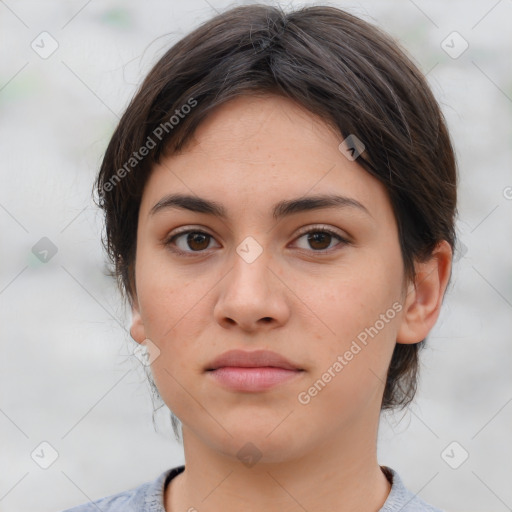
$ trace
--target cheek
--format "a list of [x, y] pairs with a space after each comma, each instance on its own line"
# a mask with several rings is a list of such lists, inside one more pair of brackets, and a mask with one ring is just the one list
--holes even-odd
[[175, 336], [175, 331], [181, 329], [189, 316], [194, 313], [199, 294], [205, 295], [207, 286], [189, 273], [180, 272], [170, 264], [166, 251], [147, 247], [142, 244], [141, 250], [137, 253], [136, 268], [136, 277], [137, 293], [148, 337], [156, 343], [162, 344]]
[[346, 298], [330, 302], [328, 314], [325, 318], [336, 334], [324, 336], [315, 341], [315, 355], [314, 368], [305, 386], [301, 389], [302, 395], [296, 398], [300, 408], [304, 407], [304, 413], [311, 416], [330, 418], [329, 422], [335, 430], [347, 421], [360, 415], [362, 410], [378, 407], [385, 383], [387, 371], [395, 344], [400, 303], [391, 303], [381, 296], [378, 300], [374, 295], [363, 295], [360, 302], [350, 300], [348, 294]]
[[325, 389], [329, 388], [329, 392], [324, 394], [324, 399], [328, 401], [334, 400], [339, 404], [356, 403], [367, 398], [384, 384], [379, 379], [384, 379], [396, 340], [402, 306], [399, 301], [401, 281], [399, 272], [400, 266], [386, 265], [384, 257], [367, 265], [362, 262], [360, 268], [351, 267], [351, 272], [344, 272], [336, 278], [324, 282], [316, 281], [316, 285], [304, 300], [318, 316], [321, 321], [315, 320], [314, 336], [315, 342], [315, 368], [312, 380], [321, 379], [319, 386], [329, 382]]
[[[310, 323], [317, 339], [324, 339], [324, 347], [331, 347], [335, 350], [339, 350], [366, 328], [373, 326], [393, 305], [400, 297], [401, 278], [399, 273], [400, 265], [387, 265], [385, 259], [359, 258], [358, 262], [340, 268], [323, 276], [315, 276], [314, 280], [307, 276], [295, 282], [295, 292], [302, 302], [296, 306], [308, 314], [314, 314], [314, 318]], [[397, 314], [393, 309], [385, 320], [393, 320]], [[386, 322], [386, 328], [389, 324], [397, 322]]]
[[159, 355], [150, 366], [155, 382], [163, 399], [169, 404], [167, 397], [179, 397], [180, 384], [185, 385], [184, 378], [188, 378], [191, 369], [190, 365], [195, 363], [199, 366], [196, 342], [200, 338], [207, 316], [200, 313], [204, 304], [198, 300], [207, 292], [199, 293], [198, 288], [203, 288], [197, 281], [193, 282], [178, 273], [170, 271], [169, 266], [158, 262], [158, 258], [154, 258], [150, 261], [141, 257], [137, 262], [136, 276], [138, 298], [146, 337], [150, 339], [159, 349]]

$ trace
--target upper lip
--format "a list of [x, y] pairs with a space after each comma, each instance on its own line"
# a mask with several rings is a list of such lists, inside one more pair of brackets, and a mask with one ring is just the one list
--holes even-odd
[[240, 350], [230, 350], [220, 355], [207, 365], [206, 371], [214, 370], [223, 367], [245, 367], [249, 368], [260, 367], [276, 367], [291, 370], [300, 370], [300, 368], [279, 354], [271, 351], [263, 350], [251, 351], [251, 352]]

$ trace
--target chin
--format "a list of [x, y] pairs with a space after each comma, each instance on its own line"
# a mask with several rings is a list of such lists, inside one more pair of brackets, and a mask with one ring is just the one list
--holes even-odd
[[226, 427], [232, 437], [227, 434], [218, 442], [212, 440], [211, 446], [228, 456], [237, 458], [243, 464], [249, 467], [257, 463], [282, 463], [299, 458], [308, 451], [303, 439], [298, 437], [296, 428], [293, 436], [290, 427], [284, 429], [282, 424], [276, 428], [279, 422], [275, 422], [271, 428], [258, 428], [257, 426], [248, 424], [249, 420], [238, 425], [236, 428]]

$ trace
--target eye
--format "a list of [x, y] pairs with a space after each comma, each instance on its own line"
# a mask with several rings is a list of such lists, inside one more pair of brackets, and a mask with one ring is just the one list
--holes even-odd
[[200, 253], [209, 248], [210, 241], [214, 238], [206, 232], [195, 230], [187, 230], [174, 235], [164, 242], [165, 246], [174, 252], [188, 256], [194, 253]]
[[[336, 238], [340, 243], [335, 245], [345, 245], [350, 243], [349, 241], [337, 233], [324, 227], [320, 227], [318, 228], [310, 229], [307, 231], [302, 233], [296, 240], [305, 239], [305, 244], [314, 249], [313, 252], [321, 253], [326, 252], [330, 252], [331, 242]], [[309, 247], [299, 247], [302, 249], [309, 250]]]
[[[190, 229], [175, 234], [168, 238], [163, 244], [173, 252], [187, 256], [194, 256], [194, 253], [200, 254], [210, 248], [210, 242], [214, 240], [213, 236], [203, 231]], [[321, 253], [330, 252], [331, 244], [335, 238], [340, 242], [335, 245], [346, 245], [350, 243], [348, 240], [332, 230], [322, 227], [310, 227], [307, 231], [303, 231], [296, 240], [305, 239], [305, 243], [309, 245], [313, 250], [312, 252]], [[301, 249], [310, 250], [308, 247], [298, 247]]]

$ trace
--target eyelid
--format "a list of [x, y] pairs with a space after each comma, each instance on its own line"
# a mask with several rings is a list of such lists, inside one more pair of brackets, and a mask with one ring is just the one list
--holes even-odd
[[315, 230], [328, 232], [334, 234], [344, 240], [348, 243], [350, 239], [349, 235], [342, 232], [338, 229], [328, 225], [316, 224], [306, 226], [299, 231], [296, 236], [297, 237], [301, 236]]
[[209, 236], [214, 239], [216, 238], [216, 235], [211, 234], [208, 229], [202, 226], [183, 226], [185, 227], [177, 228], [169, 234], [164, 237], [163, 242], [162, 240], [163, 245], [169, 245], [172, 239], [179, 236], [179, 235], [191, 233], [203, 233]]
[[[348, 234], [341, 232], [337, 229], [333, 227], [327, 225], [317, 224], [313, 224], [304, 227], [300, 229], [298, 233], [294, 236], [297, 237], [310, 232], [315, 229], [331, 232], [337, 235], [346, 240], [350, 238]], [[202, 226], [185, 226], [181, 228], [178, 228], [165, 238], [166, 242], [179, 234], [197, 231], [199, 232], [203, 231], [210, 236], [214, 237], [216, 236], [208, 232], [208, 229]]]
[[[301, 228], [298, 233], [295, 234], [293, 241], [294, 241], [306, 234], [313, 232], [325, 232], [339, 238], [339, 245], [347, 245], [352, 244], [351, 237], [348, 235], [341, 232], [337, 229], [328, 225], [314, 224]], [[196, 227], [192, 226], [183, 226], [185, 227], [178, 228], [163, 239], [163, 244], [166, 248], [172, 245], [171, 241], [175, 238], [183, 234], [194, 233], [201, 233], [206, 235], [215, 240], [215, 235], [209, 233], [207, 228], [200, 226]], [[201, 251], [183, 251], [177, 248], [172, 248], [171, 251], [187, 256], [196, 256], [204, 254], [208, 252], [208, 249]], [[319, 255], [331, 253], [333, 248], [318, 251], [299, 249], [300, 250], [310, 252]]]

